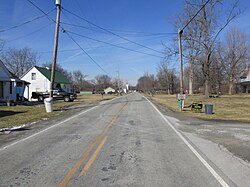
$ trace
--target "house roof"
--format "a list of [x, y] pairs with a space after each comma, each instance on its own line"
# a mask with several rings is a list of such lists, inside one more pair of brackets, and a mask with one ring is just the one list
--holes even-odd
[[4, 76], [2, 77], [0, 77], [0, 80], [5, 81], [9, 81], [12, 77], [11, 73], [10, 72], [6, 67], [2, 61], [0, 59], [0, 68]]
[[[70, 83], [68, 79], [60, 72], [59, 71], [55, 71], [55, 81], [53, 82], [57, 83], [61, 83], [68, 84]], [[40, 72], [50, 81], [51, 81], [51, 70], [46, 68], [35, 66], [36, 69]]]
[[109, 88], [104, 89], [105, 91], [114, 90], [116, 90], [111, 87], [107, 87]]
[[2, 70], [3, 72], [4, 70], [5, 75], [4, 77], [0, 77], [0, 80], [3, 81], [9, 81], [22, 82], [26, 82], [24, 83], [29, 84], [31, 83], [22, 80], [18, 77], [15, 75], [10, 71], [8, 69], [0, 59], [0, 67]]

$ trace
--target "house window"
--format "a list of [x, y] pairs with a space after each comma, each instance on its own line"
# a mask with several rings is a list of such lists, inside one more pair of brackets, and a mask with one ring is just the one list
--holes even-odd
[[36, 80], [36, 73], [32, 73], [31, 76], [31, 80]]

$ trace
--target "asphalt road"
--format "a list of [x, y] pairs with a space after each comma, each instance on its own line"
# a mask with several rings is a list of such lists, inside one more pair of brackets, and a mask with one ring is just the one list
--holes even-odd
[[183, 186], [213, 186], [250, 186], [250, 171], [248, 163], [238, 159], [231, 158], [230, 153], [220, 149], [211, 141], [199, 138], [185, 129], [181, 130], [180, 124], [177, 119], [163, 114], [151, 103], [144, 97], [136, 93], [134, 93], [109, 101], [105, 101], [94, 107], [84, 108], [80, 113], [72, 114], [45, 128], [40, 129], [25, 137], [0, 145], [0, 186], [76, 186], [174, 186], [178, 187]]

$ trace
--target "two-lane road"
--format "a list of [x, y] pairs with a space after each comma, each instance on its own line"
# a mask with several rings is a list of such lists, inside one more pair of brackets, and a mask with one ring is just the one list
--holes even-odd
[[25, 139], [14, 143], [0, 149], [0, 186], [101, 186], [200, 186], [226, 186], [232, 183], [218, 168], [204, 158], [201, 153], [192, 146], [172, 124], [147, 100], [142, 96], [136, 93], [117, 98], [111, 101], [106, 101], [95, 107], [75, 115]]

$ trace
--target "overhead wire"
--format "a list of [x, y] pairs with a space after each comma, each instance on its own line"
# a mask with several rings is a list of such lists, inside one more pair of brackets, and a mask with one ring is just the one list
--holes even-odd
[[163, 58], [164, 57], [160, 56], [152, 54], [139, 51], [128, 48], [114, 44], [107, 42], [96, 39], [86, 36], [76, 33], [69, 31], [68, 32], [70, 33], [84, 38], [95, 41], [101, 43], [115, 47], [127, 50], [138, 53], [151, 56], [159, 58]]
[[[69, 38], [82, 50], [92, 61], [93, 62], [104, 72], [108, 75], [110, 74], [108, 73], [92, 58], [78, 43], [78, 42], [75, 41], [73, 37], [70, 36], [68, 32], [63, 29], [60, 25], [59, 23], [60, 28], [65, 32], [63, 33], [66, 33]], [[49, 20], [54, 22], [55, 24], [56, 22], [55, 20], [51, 18], [47, 15], [46, 14], [42, 9], [33, 2], [30, 0], [26, 0], [41, 12], [45, 15], [46, 15]]]
[[181, 30], [182, 32], [190, 23], [200, 12], [208, 3], [210, 0], [207, 0], [205, 3], [196, 13], [185, 25]]
[[[174, 35], [178, 33], [152, 33], [131, 31], [123, 31], [119, 30], [119, 32], [121, 32], [127, 36], [132, 37], [145, 37], [160, 36], [165, 37], [169, 35]], [[75, 24], [63, 22], [61, 22], [62, 24], [74, 27], [82, 28], [87, 30], [91, 30], [95, 29], [93, 27], [89, 27]], [[96, 28], [95, 31], [97, 32], [106, 33], [108, 33], [104, 31]], [[112, 30], [114, 29], [110, 29], [108, 30]]]
[[55, 8], [45, 14], [42, 15], [34, 18], [30, 20], [26, 21], [22, 23], [8, 28], [1, 30], [0, 31], [0, 32], [4, 32], [14, 29], [21, 27], [32, 22], [42, 18], [48, 15], [55, 10]]
[[62, 9], [70, 14], [74, 15], [76, 17], [85, 21], [86, 22], [91, 24], [92, 25], [93, 25], [98, 28], [107, 32], [120, 38], [134, 44], [147, 49], [161, 54], [165, 54], [162, 52], [154, 49], [138, 43], [117, 34], [113, 32], [98, 25], [84, 18], [83, 18], [80, 16], [62, 7]]
[[104, 72], [108, 75], [110, 74], [106, 72], [93, 58], [80, 46], [81, 45], [77, 43], [79, 42], [75, 42], [77, 41], [72, 37], [70, 35], [67, 31], [64, 30], [64, 34], [65, 32], [69, 38], [84, 52], [98, 67]]
[[18, 40], [23, 38], [28, 37], [44, 29], [48, 26], [52, 24], [53, 23], [48, 23], [50, 24], [47, 24], [31, 32], [26, 34], [10, 40], [5, 41], [7, 42], [10, 42]]
[[30, 0], [25, 0], [27, 1], [37, 9], [45, 15], [46, 15], [46, 16], [49, 20], [54, 22], [55, 24], [56, 22], [56, 21], [48, 16], [45, 11], [44, 11], [38, 6], [33, 2]]
[[[78, 1], [78, 0], [73, 1], [77, 4], [78, 9], [79, 9], [82, 16], [84, 16], [84, 12], [81, 7]], [[90, 28], [90, 29], [94, 35], [95, 38], [97, 38], [97, 37], [93, 29], [93, 26], [90, 24], [88, 24]], [[92, 47], [91, 43], [88, 42], [88, 40], [85, 40], [87, 44], [89, 47], [89, 48], [93, 49], [93, 45]]]

